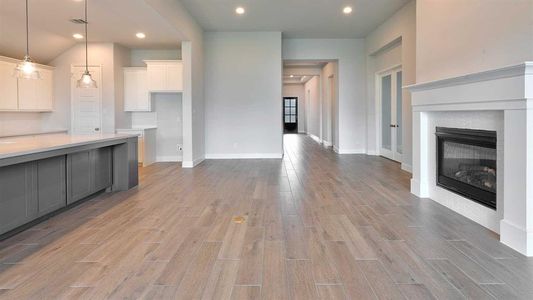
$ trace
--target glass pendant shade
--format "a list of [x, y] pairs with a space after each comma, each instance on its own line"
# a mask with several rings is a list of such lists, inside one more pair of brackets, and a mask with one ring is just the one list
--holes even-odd
[[26, 54], [23, 60], [16, 67], [13, 72], [13, 76], [20, 79], [41, 79], [40, 74], [32, 60], [29, 54], [29, 15], [28, 0], [25, 0], [25, 10], [26, 32]]
[[85, 71], [81, 77], [77, 82], [77, 88], [82, 88], [86, 89], [91, 88], [97, 88], [97, 84], [96, 82], [92, 77], [89, 71], [88, 58], [88, 38], [87, 40], [88, 33], [87, 24], [88, 26], [87, 11], [87, 0], [85, 0], [85, 17], [84, 21], [85, 33], [85, 66], [86, 70]]
[[86, 71], [85, 71], [81, 78], [77, 81], [77, 87], [80, 88], [97, 88], [97, 84], [95, 80], [92, 77], [88, 70]]
[[14, 71], [14, 76], [21, 79], [41, 79], [40, 74], [35, 65], [29, 56], [25, 56], [23, 61], [19, 63], [16, 67]]

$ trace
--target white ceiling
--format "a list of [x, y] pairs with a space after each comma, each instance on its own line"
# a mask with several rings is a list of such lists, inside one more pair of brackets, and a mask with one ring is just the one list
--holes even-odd
[[320, 70], [328, 63], [328, 61], [306, 60], [284, 60], [283, 65], [283, 84], [304, 84], [311, 79], [314, 75], [320, 74]]
[[304, 84], [308, 82], [313, 76], [303, 75], [293, 75], [293, 77], [290, 77], [290, 75], [284, 75], [283, 78], [283, 84]]
[[[181, 0], [185, 6], [205, 30], [210, 31], [282, 31], [285, 38], [360, 38], [364, 37], [410, 0]], [[353, 6], [353, 13], [349, 15], [343, 15], [342, 10], [345, 5]], [[235, 15], [235, 9], [238, 5], [246, 9], [245, 15]]]
[[[180, 46], [179, 35], [163, 18], [142, 0], [89, 0], [89, 42], [114, 42], [130, 48], [176, 48]], [[74, 0], [30, 0], [30, 54], [37, 62], [46, 63], [79, 41], [72, 38], [73, 33], [83, 33], [83, 25], [70, 23], [68, 19], [77, 18], [83, 19], [84, 1]], [[0, 0], [0, 55], [20, 58], [24, 56], [25, 49], [24, 0]], [[143, 41], [135, 37], [135, 32], [144, 32], [147, 37]]]

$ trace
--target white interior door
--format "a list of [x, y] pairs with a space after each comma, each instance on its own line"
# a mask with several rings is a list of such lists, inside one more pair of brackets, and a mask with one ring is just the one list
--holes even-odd
[[71, 130], [72, 134], [97, 134], [101, 132], [102, 122], [102, 93], [101, 66], [94, 66], [88, 67], [93, 79], [97, 82], [97, 88], [77, 88], [77, 82], [81, 77], [85, 70], [85, 66], [72, 66], [71, 91]]
[[399, 162], [402, 160], [402, 152], [403, 148], [402, 141], [402, 131], [403, 126], [402, 121], [402, 70], [398, 68], [381, 74], [378, 77], [378, 88], [381, 111], [380, 118], [380, 155]]

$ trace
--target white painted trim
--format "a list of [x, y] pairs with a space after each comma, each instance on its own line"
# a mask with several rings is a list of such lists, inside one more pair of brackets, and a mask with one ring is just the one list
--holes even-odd
[[512, 223], [504, 219], [500, 221], [500, 241], [508, 246], [521, 253], [529, 257], [533, 256], [533, 232], [529, 232], [524, 228]]
[[178, 162], [182, 161], [182, 156], [175, 155], [177, 156], [156, 156], [156, 162]]
[[206, 159], [203, 157], [199, 157], [201, 158], [196, 159], [193, 161], [183, 161], [182, 164], [182, 168], [193, 168], [195, 167], [204, 161]]
[[376, 151], [368, 151], [367, 149], [366, 154], [369, 155], [373, 156], [377, 156], [380, 154]]
[[306, 131], [298, 131], [299, 134], [306, 134]]
[[407, 172], [412, 173], [412, 166], [404, 163], [401, 163], [401, 169]]
[[491, 70], [468, 74], [466, 75], [439, 80], [421, 83], [405, 86], [403, 88], [413, 92], [429, 90], [433, 89], [479, 82], [497, 79], [527, 75], [533, 75], [533, 62], [524, 62], [524, 63]]
[[315, 135], [309, 133], [308, 135], [314, 140], [318, 143], [322, 143], [322, 140], [318, 137]]
[[337, 153], [340, 154], [366, 154], [366, 153], [365, 149], [338, 149]]
[[205, 159], [281, 159], [282, 157], [282, 153], [231, 153], [227, 154], [206, 154]]
[[411, 182], [410, 187], [411, 193], [420, 198], [428, 198], [429, 196], [428, 186], [427, 182], [422, 183], [418, 180], [414, 178], [411, 178]]
[[333, 151], [338, 154], [339, 154], [339, 150], [337, 146], [334, 145], [333, 147]]

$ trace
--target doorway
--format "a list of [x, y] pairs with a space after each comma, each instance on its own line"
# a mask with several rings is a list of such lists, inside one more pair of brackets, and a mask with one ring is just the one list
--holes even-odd
[[85, 71], [85, 66], [72, 66], [71, 70], [72, 75], [71, 80], [71, 134], [94, 134], [101, 133], [102, 129], [102, 91], [101, 68], [100, 66], [92, 66], [88, 68], [97, 85], [97, 88], [77, 88], [77, 82]]
[[402, 121], [402, 71], [400, 66], [387, 71], [377, 74], [378, 100], [380, 104], [380, 112], [379, 131], [380, 155], [393, 160], [400, 162], [402, 161], [402, 153], [403, 149], [402, 138], [402, 131], [403, 126]]
[[298, 97], [283, 97], [283, 113], [284, 133], [298, 133]]

